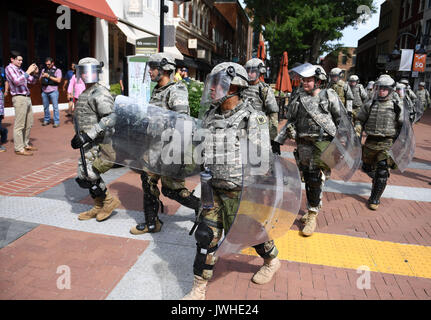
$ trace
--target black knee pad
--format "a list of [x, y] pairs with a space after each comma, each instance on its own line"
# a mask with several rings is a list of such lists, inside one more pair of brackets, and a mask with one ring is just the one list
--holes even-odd
[[204, 222], [200, 222], [195, 232], [195, 238], [197, 242], [197, 250], [193, 266], [194, 274], [201, 276], [204, 270], [211, 270], [214, 266], [206, 264], [206, 259], [208, 254], [214, 252], [217, 248], [217, 244], [215, 247], [209, 248], [209, 246], [214, 238], [214, 234], [211, 228]]
[[363, 163], [362, 166], [362, 171], [368, 175], [369, 177], [373, 179], [375, 174], [375, 170], [373, 170], [373, 166], [372, 165]]
[[389, 178], [389, 174], [390, 176], [387, 160], [382, 160], [377, 163], [376, 176], [376, 178]]
[[304, 171], [304, 179], [307, 184], [311, 187], [316, 187], [320, 188], [321, 186], [322, 178], [322, 174], [320, 170], [318, 171]]

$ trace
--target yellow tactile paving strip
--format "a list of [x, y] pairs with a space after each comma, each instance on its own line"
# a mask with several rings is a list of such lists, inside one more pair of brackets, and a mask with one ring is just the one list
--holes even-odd
[[[426, 246], [403, 244], [335, 234], [315, 233], [310, 237], [306, 238], [300, 235], [299, 231], [289, 230], [287, 234], [275, 240], [279, 253], [279, 259], [312, 264], [351, 269], [357, 269], [362, 266], [367, 266], [370, 271], [393, 274], [426, 278], [431, 278], [431, 247]], [[241, 252], [250, 255], [256, 255], [254, 248], [247, 248]]]

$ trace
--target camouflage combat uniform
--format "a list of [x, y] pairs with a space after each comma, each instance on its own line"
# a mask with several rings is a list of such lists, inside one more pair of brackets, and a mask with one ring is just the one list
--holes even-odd
[[398, 95], [392, 91], [385, 100], [381, 101], [377, 99], [373, 101], [369, 101], [361, 107], [355, 122], [355, 129], [359, 135], [362, 129], [367, 133], [367, 138], [362, 150], [363, 169], [373, 180], [371, 195], [368, 201], [370, 206], [376, 209], [387, 182], [390, 175], [389, 168], [397, 168], [389, 153], [391, 148], [398, 135], [403, 122], [403, 104]]
[[[153, 173], [148, 170], [144, 169], [141, 174], [141, 179], [144, 192], [144, 210], [146, 221], [150, 223], [150, 226], [154, 226], [157, 219], [159, 221], [157, 215], [162, 206], [159, 200], [160, 192], [157, 184], [161, 179], [162, 187], [161, 192], [166, 196], [178, 202], [183, 205], [193, 209], [197, 213], [200, 204], [199, 199], [196, 197], [186, 188], [184, 179], [178, 179]], [[153, 91], [149, 103], [162, 108], [184, 114], [190, 114], [188, 99], [188, 91], [184, 83], [180, 82], [170, 82], [162, 87], [156, 86]], [[153, 144], [152, 148], [156, 150], [161, 150], [161, 146]], [[132, 233], [138, 233], [139, 231], [133, 229]]]
[[353, 103], [352, 110], [353, 118], [354, 120], [356, 116], [359, 111], [361, 106], [368, 100], [368, 95], [362, 84], [357, 84], [356, 86], [352, 87], [350, 87], [353, 95]]
[[81, 159], [79, 160], [78, 171], [78, 178], [84, 180], [95, 182], [100, 181], [100, 185], [102, 189], [107, 189], [99, 173], [104, 173], [112, 167], [113, 163], [102, 159], [108, 159], [114, 161], [115, 159], [114, 151], [106, 138], [113, 134], [113, 129], [115, 124], [114, 111], [114, 100], [107, 88], [97, 82], [82, 93], [77, 101], [75, 109], [76, 117], [76, 121], [78, 121], [79, 129], [87, 134], [93, 141], [84, 146], [85, 157], [86, 159], [88, 176], [85, 175]]
[[418, 89], [420, 90], [416, 91], [416, 95], [423, 105], [425, 111], [431, 104], [431, 100], [429, 91], [427, 89], [423, 88], [424, 89]]
[[339, 96], [340, 100], [346, 109], [348, 113], [352, 113], [353, 111], [353, 103], [354, 97], [351, 89], [349, 85], [342, 80], [340, 79], [335, 83], [331, 83], [329, 87], [329, 88], [334, 90], [337, 94]]
[[[232, 131], [236, 137], [233, 150], [225, 150], [223, 155], [218, 154], [215, 145], [212, 153], [205, 153], [205, 166], [211, 170], [212, 174], [212, 187], [214, 199], [214, 209], [203, 209], [200, 217], [201, 223], [198, 228], [209, 226], [214, 236], [206, 250], [208, 254], [202, 254], [199, 245], [194, 265], [194, 274], [208, 280], [212, 277], [213, 271], [213, 267], [216, 262], [216, 258], [213, 253], [217, 248], [217, 244], [222, 236], [224, 230], [226, 235], [233, 222], [240, 203], [240, 199], [243, 181], [242, 176], [242, 164], [240, 148], [240, 137], [247, 137], [253, 139], [249, 135], [250, 130], [268, 130], [266, 119], [264, 114], [253, 109], [250, 103], [251, 101], [246, 100], [240, 103], [232, 110], [222, 112], [220, 107], [211, 108], [205, 115], [203, 121], [203, 127], [209, 130], [214, 137], [218, 130]], [[273, 240], [254, 246], [259, 255], [265, 259], [273, 259], [279, 254]], [[228, 153], [232, 156], [227, 164], [218, 164], [217, 159]], [[262, 145], [262, 141], [249, 141], [258, 146]]]
[[249, 85], [249, 87], [245, 89], [243, 94], [244, 96], [253, 100], [252, 106], [257, 110], [263, 112], [267, 115], [269, 129], [270, 139], [274, 140], [277, 135], [278, 131], [278, 116], [279, 108], [277, 103], [275, 97], [274, 93], [271, 87], [267, 84], [259, 81], [256, 85]]
[[336, 133], [337, 127], [341, 117], [341, 102], [334, 90], [330, 89], [320, 91], [318, 95], [314, 97], [303, 91], [289, 103], [287, 118], [287, 122], [276, 138], [276, 142], [283, 144], [287, 138], [292, 138], [296, 140], [297, 146], [299, 169], [302, 173], [305, 181], [308, 213], [312, 213], [316, 216], [321, 206], [321, 201], [324, 181], [330, 176], [331, 170], [320, 158], [321, 154], [331, 142]]

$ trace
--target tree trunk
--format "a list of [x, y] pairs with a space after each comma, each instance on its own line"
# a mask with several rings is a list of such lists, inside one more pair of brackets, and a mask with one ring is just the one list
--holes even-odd
[[316, 64], [319, 56], [319, 53], [322, 42], [322, 36], [320, 33], [316, 33], [313, 38], [312, 45], [310, 49], [310, 59], [312, 64]]

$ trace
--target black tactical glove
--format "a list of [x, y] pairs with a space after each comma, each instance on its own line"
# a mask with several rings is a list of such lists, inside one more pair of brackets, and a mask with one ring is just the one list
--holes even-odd
[[347, 115], [349, 120], [351, 121], [352, 119], [353, 113], [349, 111], [348, 110]]
[[416, 115], [415, 112], [411, 112], [409, 115], [409, 119], [411, 123], [413, 123], [415, 119]]
[[278, 142], [271, 140], [271, 145], [273, 153], [276, 154], [281, 155], [280, 146], [280, 144]]
[[71, 141], [71, 145], [73, 149], [78, 149], [80, 148], [87, 143], [92, 141], [92, 139], [84, 132], [83, 132], [79, 134], [75, 134], [75, 135]]

